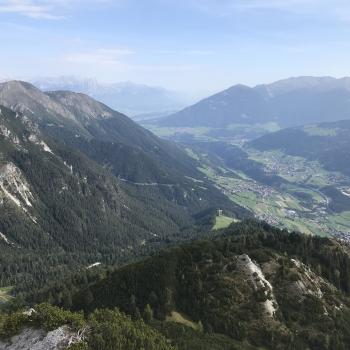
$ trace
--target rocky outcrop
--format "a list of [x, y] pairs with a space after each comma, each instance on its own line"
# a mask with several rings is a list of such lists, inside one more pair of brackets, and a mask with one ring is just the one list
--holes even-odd
[[50, 332], [45, 332], [44, 330], [40, 329], [24, 328], [20, 334], [13, 337], [7, 342], [0, 342], [0, 350], [61, 350], [66, 349], [69, 344], [72, 337], [76, 334], [70, 330], [67, 326], [63, 326], [59, 328]]
[[325, 281], [320, 277], [316, 274], [308, 267], [300, 261], [296, 259], [291, 259], [291, 261], [295, 267], [298, 278], [296, 281], [291, 282], [288, 288], [289, 290], [289, 295], [296, 297], [300, 301], [304, 300], [305, 296], [310, 295], [320, 299], [324, 298], [323, 297], [323, 293], [321, 287], [326, 284], [330, 287], [330, 284]]
[[34, 197], [30, 190], [29, 185], [19, 169], [12, 163], [8, 163], [0, 167], [0, 205], [6, 200], [11, 202], [19, 208], [25, 212], [27, 212], [28, 208], [32, 207], [32, 202], [34, 201]]
[[246, 278], [253, 287], [255, 291], [261, 291], [266, 296], [266, 300], [261, 303], [266, 315], [273, 318], [277, 310], [277, 302], [274, 295], [273, 291], [273, 287], [271, 283], [266, 279], [260, 267], [252, 261], [250, 257], [246, 253], [237, 257], [237, 268]]

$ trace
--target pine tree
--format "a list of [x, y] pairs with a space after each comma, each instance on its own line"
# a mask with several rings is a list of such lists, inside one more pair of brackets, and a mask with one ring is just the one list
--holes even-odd
[[143, 314], [143, 318], [146, 323], [150, 323], [153, 319], [153, 310], [149, 304], [147, 304], [144, 310]]
[[87, 307], [88, 306], [94, 301], [94, 297], [90, 289], [87, 289], [84, 293], [83, 297], [84, 303]]

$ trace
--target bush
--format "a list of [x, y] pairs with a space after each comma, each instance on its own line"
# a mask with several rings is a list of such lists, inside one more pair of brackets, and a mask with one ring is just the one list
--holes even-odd
[[18, 311], [10, 314], [4, 314], [0, 315], [0, 339], [7, 339], [17, 334], [26, 326], [31, 326], [45, 329], [47, 332], [58, 328], [64, 325], [68, 325], [72, 328], [76, 330], [80, 329], [85, 323], [84, 317], [82, 313], [74, 313], [46, 304], [41, 304], [36, 306], [34, 310], [30, 315], [26, 314], [22, 311]]
[[160, 333], [148, 326], [141, 320], [133, 322], [130, 317], [123, 314], [116, 309], [112, 310], [104, 309], [106, 310], [97, 310], [89, 317], [89, 324], [91, 327], [91, 332], [88, 341], [89, 349], [98, 350], [174, 350], [172, 346], [168, 345], [167, 341]]
[[76, 330], [80, 329], [85, 323], [84, 317], [82, 313], [73, 313], [69, 311], [58, 308], [49, 304], [40, 304], [35, 307], [35, 311], [32, 315], [33, 320], [39, 327], [43, 327], [46, 331], [50, 331], [58, 328], [64, 325], [68, 325], [72, 328]]
[[0, 339], [6, 339], [10, 338], [14, 335], [18, 334], [23, 327], [27, 324], [30, 323], [30, 317], [22, 312], [17, 312], [10, 314], [1, 316], [0, 327]]

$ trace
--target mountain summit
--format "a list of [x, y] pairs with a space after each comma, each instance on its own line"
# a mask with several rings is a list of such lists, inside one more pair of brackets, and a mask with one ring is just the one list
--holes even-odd
[[194, 105], [186, 108], [179, 112], [159, 120], [156, 124], [165, 127], [208, 127], [219, 128], [226, 127], [232, 124], [261, 124], [273, 122], [281, 127], [302, 125], [308, 123], [333, 121], [350, 118], [350, 78], [337, 79], [329, 77], [298, 77], [283, 80], [270, 84], [257, 86], [253, 88], [241, 85], [237, 85], [200, 101]]

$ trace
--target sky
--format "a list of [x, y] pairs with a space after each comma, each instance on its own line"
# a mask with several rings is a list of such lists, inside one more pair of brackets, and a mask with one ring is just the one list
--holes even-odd
[[71, 75], [94, 78], [102, 82], [130, 81], [150, 85], [160, 86], [189, 93], [214, 92], [238, 83], [246, 84], [251, 86], [293, 76], [307, 75], [343, 77], [349, 75], [350, 49], [350, 0], [97, 0], [0, 0], [0, 77], [28, 79], [35, 77]]

